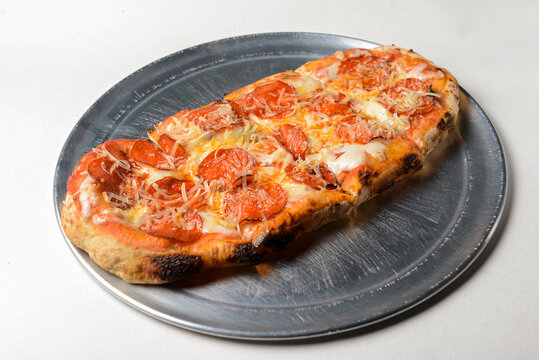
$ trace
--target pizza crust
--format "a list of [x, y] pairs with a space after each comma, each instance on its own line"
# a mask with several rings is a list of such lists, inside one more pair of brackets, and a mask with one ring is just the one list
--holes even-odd
[[125, 245], [112, 235], [101, 230], [92, 223], [90, 219], [82, 215], [75, 205], [72, 196], [68, 194], [63, 205], [61, 221], [65, 234], [74, 245], [88, 253], [92, 260], [104, 269], [131, 283], [139, 283], [156, 284], [170, 282], [182, 277], [196, 273], [200, 270], [202, 262], [200, 256], [175, 253], [171, 251], [157, 252]]

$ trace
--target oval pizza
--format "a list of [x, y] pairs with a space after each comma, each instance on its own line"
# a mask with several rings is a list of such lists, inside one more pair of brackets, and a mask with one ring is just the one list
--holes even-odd
[[360, 204], [420, 169], [429, 153], [454, 129], [458, 111], [459, 84], [450, 73], [412, 51], [390, 46], [340, 51], [331, 56], [307, 63], [295, 70], [272, 75], [228, 94], [222, 99], [198, 109], [183, 109], [150, 129], [147, 138], [135, 140], [119, 139], [105, 142], [83, 156], [69, 177], [61, 220], [64, 231], [73, 244], [87, 252], [99, 266], [129, 282], [154, 284], [171, 282], [207, 269], [260, 262], [265, 254], [280, 250], [300, 235], [344, 216], [352, 216]]

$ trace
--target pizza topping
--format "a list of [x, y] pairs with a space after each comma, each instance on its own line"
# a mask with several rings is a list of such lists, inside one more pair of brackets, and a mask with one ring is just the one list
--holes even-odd
[[148, 184], [143, 188], [139, 188], [139, 195], [141, 204], [150, 209], [160, 209], [168, 207], [179, 207], [183, 210], [187, 208], [197, 209], [206, 204], [209, 198], [205, 195], [209, 194], [205, 188], [202, 180], [196, 183], [190, 181], [182, 180], [169, 176]]
[[310, 77], [302, 76], [298, 73], [289, 71], [282, 74], [285, 76], [278, 78], [287, 84], [293, 87], [299, 97], [313, 92], [320, 88], [320, 82]]
[[250, 151], [254, 153], [261, 154], [269, 155], [275, 152], [280, 147], [279, 144], [276, 139], [272, 136], [265, 136], [267, 137], [260, 138], [259, 141], [254, 144], [250, 149]]
[[153, 143], [147, 139], [140, 139], [135, 142], [131, 151], [131, 157], [136, 161], [153, 167], [162, 170], [171, 170], [175, 169], [174, 160], [168, 155], [160, 149]]
[[198, 213], [201, 217], [203, 221], [203, 233], [213, 233], [233, 235], [238, 235], [238, 231], [235, 225], [233, 228], [220, 214], [209, 211], [198, 210]]
[[405, 73], [407, 78], [417, 78], [421, 80], [424, 80], [432, 78], [444, 78], [444, 72], [432, 65], [427, 61], [423, 58], [417, 57], [403, 56], [397, 63], [402, 67], [401, 71]]
[[307, 139], [303, 131], [299, 127], [288, 124], [285, 124], [279, 127], [279, 134], [278, 139], [283, 146], [285, 146], [288, 151], [293, 154], [295, 159], [299, 158], [304, 160], [306, 154], [309, 149], [309, 144]]
[[359, 144], [345, 144], [333, 158], [329, 158], [325, 161], [327, 166], [334, 174], [338, 175], [342, 171], [348, 171], [366, 163], [367, 161], [367, 155], [379, 159], [385, 159], [385, 151], [387, 147], [382, 141], [374, 140], [365, 145]]
[[111, 159], [114, 163], [110, 171], [112, 172], [119, 167], [125, 170], [130, 170], [131, 166], [127, 158], [128, 148], [124, 143], [118, 140], [111, 140], [106, 142], [101, 146], [94, 148], [93, 151], [101, 157]]
[[360, 88], [367, 91], [372, 90], [383, 85], [388, 81], [390, 73], [390, 63], [382, 57], [373, 56], [370, 52], [364, 52], [357, 56], [349, 57], [341, 62], [338, 75], [342, 79], [346, 89]]
[[280, 80], [276, 80], [257, 87], [250, 93], [246, 95], [243, 99], [239, 100], [240, 104], [249, 112], [260, 118], [275, 119], [280, 119], [290, 115], [295, 111], [295, 107], [297, 100], [297, 94], [294, 88]]
[[144, 224], [138, 229], [151, 235], [175, 240], [183, 242], [189, 242], [198, 240], [202, 236], [203, 230], [203, 221], [199, 214], [195, 211], [189, 208], [182, 211], [178, 208], [174, 207], [168, 207], [161, 210], [151, 212], [143, 216]]
[[185, 159], [186, 155], [185, 149], [183, 147], [178, 141], [173, 140], [170, 136], [164, 134], [159, 137], [158, 143], [161, 148], [167, 155], [171, 156], [174, 160], [175, 165], [177, 165]]
[[154, 204], [157, 203], [157, 207], [168, 206], [180, 206], [181, 204], [189, 202], [190, 198], [186, 195], [194, 186], [193, 182], [180, 180], [170, 176], [168, 176], [154, 182], [149, 186], [148, 191]]
[[211, 184], [216, 185], [219, 190], [229, 189], [235, 186], [243, 185], [245, 187], [255, 173], [257, 167], [257, 163], [254, 157], [245, 150], [240, 148], [232, 149], [221, 149], [213, 151], [206, 156], [198, 166], [198, 175]]
[[266, 220], [275, 215], [280, 213], [284, 208], [287, 202], [287, 196], [285, 191], [277, 184], [272, 184], [263, 186], [250, 186], [242, 188], [235, 192], [228, 194], [225, 201], [227, 214], [238, 224], [244, 221], [261, 221]]
[[316, 78], [324, 82], [327, 82], [332, 81], [337, 77], [339, 70], [339, 64], [340, 63], [336, 62], [328, 66], [322, 67], [321, 67], [315, 70], [313, 74]]
[[119, 162], [112, 160], [109, 158], [98, 158], [90, 163], [88, 166], [88, 172], [92, 178], [96, 180], [102, 192], [107, 192], [119, 194], [120, 190], [120, 186], [124, 180], [125, 180], [131, 175], [131, 171], [119, 166]]
[[116, 207], [124, 210], [133, 206], [134, 204], [134, 200], [125, 194], [120, 192], [121, 193], [109, 192], [102, 192], [103, 196], [106, 202]]
[[313, 173], [308, 172], [300, 169], [296, 166], [292, 165], [285, 166], [285, 171], [288, 177], [295, 181], [295, 182], [307, 185], [314, 189], [318, 189], [325, 188], [326, 184], [323, 179], [317, 176]]
[[323, 162], [319, 164], [319, 170], [323, 179], [325, 180], [328, 185], [325, 186], [328, 188], [333, 188], [338, 187], [338, 182], [336, 177], [332, 170], [330, 169], [326, 163]]
[[356, 104], [357, 111], [368, 118], [368, 124], [371, 129], [387, 134], [386, 138], [392, 138], [399, 134], [401, 134], [410, 127], [410, 123], [406, 117], [399, 117], [398, 114], [390, 112], [387, 108], [374, 98], [371, 98]]
[[434, 109], [434, 98], [436, 94], [431, 92], [429, 84], [421, 80], [414, 78], [406, 78], [398, 81], [389, 88], [382, 91], [379, 96], [380, 102], [391, 112], [396, 113], [400, 116], [406, 116], [413, 119], [423, 115]]
[[388, 139], [394, 137], [394, 132], [380, 125], [377, 121], [361, 116], [349, 116], [339, 122], [335, 127], [335, 131], [339, 139], [344, 143], [353, 143], [366, 144], [375, 138], [381, 138]]
[[184, 117], [192, 121], [204, 131], [216, 131], [227, 128], [231, 128], [243, 125], [246, 114], [239, 104], [230, 101], [224, 100], [211, 103], [208, 105], [201, 108], [189, 111], [183, 114]]
[[352, 110], [346, 96], [341, 93], [335, 96], [329, 93], [319, 90], [314, 92], [308, 97], [302, 103], [309, 111], [318, 115], [326, 116], [343, 115], [348, 115], [352, 113]]

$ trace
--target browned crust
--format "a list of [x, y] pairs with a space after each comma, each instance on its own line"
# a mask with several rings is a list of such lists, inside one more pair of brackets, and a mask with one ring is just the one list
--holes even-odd
[[[161, 283], [176, 279], [171, 279], [171, 273], [178, 277], [194, 273], [194, 267], [181, 265], [176, 261], [173, 271], [170, 265], [175, 262], [164, 260], [176, 254], [156, 253], [143, 249], [125, 246], [113, 236], [102, 231], [80, 213], [74, 203], [72, 196], [68, 194], [63, 205], [61, 220], [62, 226], [67, 237], [77, 247], [87, 252], [92, 259], [104, 269], [131, 283]], [[180, 274], [181, 270], [188, 271], [188, 273]], [[190, 260], [191, 265], [194, 260]]]
[[[244, 264], [253, 264], [259, 262], [265, 254], [281, 249], [288, 243], [294, 240], [300, 233], [311, 230], [343, 215], [346, 210], [342, 205], [347, 203], [342, 199], [351, 199], [351, 196], [334, 192], [329, 192], [317, 202], [313, 201], [309, 207], [298, 206], [281, 213], [270, 220], [271, 224], [267, 224], [255, 229], [261, 236], [258, 246], [253, 246], [251, 240], [239, 237], [214, 237], [210, 234], [193, 243], [177, 243], [162, 250], [153, 250], [124, 243], [105, 227], [93, 223], [93, 216], [84, 215], [77, 207], [71, 194], [67, 193], [62, 210], [61, 223], [67, 237], [74, 245], [88, 253], [92, 260], [104, 269], [131, 283], [157, 284], [171, 282], [207, 269]], [[98, 214], [114, 208], [98, 199], [93, 206]], [[152, 236], [133, 229], [144, 238], [152, 238]], [[341, 209], [338, 214], [334, 214], [337, 208]], [[86, 191], [97, 191], [94, 187]]]
[[68, 194], [63, 206], [61, 220], [65, 234], [74, 245], [88, 253], [92, 260], [104, 269], [131, 283], [157, 284], [171, 282], [199, 272], [205, 269], [243, 264], [253, 264], [259, 262], [265, 254], [281, 249], [302, 233], [316, 228], [345, 214], [348, 210], [344, 203], [326, 206], [319, 209], [305, 209], [311, 216], [301, 215], [305, 212], [298, 212], [292, 217], [288, 212], [274, 218], [275, 223], [281, 220], [279, 226], [271, 227], [257, 248], [245, 240], [228, 241], [218, 240], [211, 242], [204, 246], [171, 248], [161, 251], [154, 251], [124, 244], [112, 234], [101, 229], [92, 222], [91, 217], [84, 217], [75, 205], [72, 196]]

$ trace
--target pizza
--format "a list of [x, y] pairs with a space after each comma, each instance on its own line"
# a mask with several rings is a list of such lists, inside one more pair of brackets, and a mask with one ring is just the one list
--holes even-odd
[[455, 126], [458, 110], [458, 83], [451, 74], [413, 51], [391, 46], [383, 46], [372, 49], [355, 49], [338, 52], [328, 57], [306, 63], [294, 71], [287, 71], [270, 76], [228, 94], [224, 98], [197, 109], [184, 109], [149, 129], [146, 138], [109, 140], [96, 147], [81, 158], [69, 178], [61, 219], [64, 232], [73, 244], [87, 252], [98, 265], [128, 282], [154, 284], [170, 282], [209, 269], [260, 262], [266, 254], [280, 250], [300, 235], [344, 216], [353, 216], [360, 204], [420, 169], [428, 155]]

